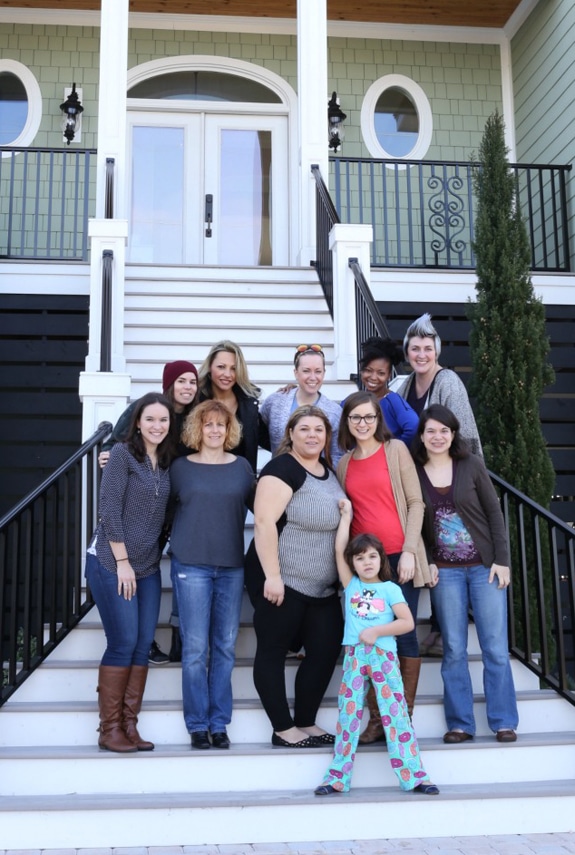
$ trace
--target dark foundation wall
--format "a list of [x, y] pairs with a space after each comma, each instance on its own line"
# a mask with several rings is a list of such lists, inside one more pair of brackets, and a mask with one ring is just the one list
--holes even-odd
[[87, 351], [88, 329], [88, 296], [0, 295], [0, 516], [12, 508], [16, 502], [37, 486], [75, 451], [81, 442], [81, 406], [78, 394], [79, 373], [83, 370]]
[[[547, 331], [551, 345], [550, 359], [556, 374], [555, 383], [546, 390], [540, 405], [541, 421], [556, 473], [556, 495], [551, 505], [551, 511], [567, 522], [575, 522], [575, 305], [545, 306]], [[386, 303], [377, 303], [393, 338], [401, 342], [409, 324], [425, 311], [430, 311], [442, 342], [441, 364], [457, 371], [467, 386], [471, 373], [471, 362], [468, 342], [470, 325], [466, 315], [466, 304], [431, 303], [424, 306], [411, 303]]]

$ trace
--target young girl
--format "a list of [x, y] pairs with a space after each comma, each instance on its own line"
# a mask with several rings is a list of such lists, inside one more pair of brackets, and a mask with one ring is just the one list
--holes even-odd
[[391, 573], [388, 560], [380, 540], [372, 534], [360, 534], [348, 543], [351, 518], [351, 503], [346, 498], [339, 503], [341, 517], [335, 544], [338, 573], [345, 592], [345, 617], [343, 678], [339, 694], [339, 715], [333, 759], [321, 785], [314, 790], [317, 796], [349, 791], [365, 698], [369, 682], [373, 683], [384, 728], [391, 765], [398, 777], [401, 789], [427, 795], [438, 795], [439, 789], [430, 780], [422, 765], [416, 737], [412, 727], [404, 697], [404, 689], [397, 661], [395, 636], [409, 632], [413, 627], [414, 621], [399, 586], [390, 581]]

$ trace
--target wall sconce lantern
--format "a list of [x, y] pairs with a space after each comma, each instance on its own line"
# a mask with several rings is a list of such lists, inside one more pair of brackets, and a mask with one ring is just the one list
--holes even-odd
[[334, 91], [328, 103], [328, 146], [335, 152], [339, 151], [345, 135], [343, 124], [347, 116], [340, 108], [339, 99], [336, 92]]
[[60, 106], [63, 116], [62, 126], [64, 139], [67, 140], [67, 145], [69, 145], [79, 131], [80, 117], [84, 109], [80, 101], [78, 93], [76, 91], [76, 84], [73, 83], [72, 88], [65, 100]]

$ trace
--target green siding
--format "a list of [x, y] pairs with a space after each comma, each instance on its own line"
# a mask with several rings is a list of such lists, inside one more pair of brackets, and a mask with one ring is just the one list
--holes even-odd
[[[570, 164], [575, 161], [575, 71], [573, 48], [575, 40], [575, 5], [572, 0], [549, 0], [539, 4], [512, 41], [512, 54], [515, 106], [516, 140], [517, 157], [520, 162]], [[567, 178], [567, 199], [571, 235], [575, 227], [575, 176], [572, 171]], [[572, 256], [572, 268], [575, 261]]]
[[[486, 119], [497, 108], [501, 108], [501, 77], [499, 48], [493, 45], [457, 44], [433, 42], [330, 38], [328, 44], [329, 91], [337, 90], [348, 118], [345, 151], [349, 156], [370, 156], [361, 139], [360, 114], [364, 95], [373, 82], [382, 76], [393, 73], [403, 74], [418, 82], [429, 98], [433, 114], [434, 132], [427, 159], [467, 160], [477, 150]], [[39, 82], [43, 99], [43, 118], [34, 145], [61, 146], [59, 105], [63, 97], [63, 89], [74, 81], [83, 89], [82, 147], [96, 147], [99, 46], [99, 30], [95, 28], [9, 24], [0, 24], [0, 56], [17, 60], [28, 66]], [[159, 58], [201, 54], [226, 57], [252, 62], [280, 75], [297, 91], [297, 44], [295, 36], [262, 34], [132, 29], [129, 34], [128, 68]]]

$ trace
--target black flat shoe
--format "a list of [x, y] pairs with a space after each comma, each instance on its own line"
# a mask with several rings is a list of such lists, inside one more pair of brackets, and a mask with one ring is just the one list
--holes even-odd
[[417, 793], [425, 795], [438, 795], [440, 792], [439, 788], [434, 784], [430, 782], [422, 782], [412, 790], [413, 793]]
[[336, 790], [333, 786], [329, 785], [321, 785], [314, 790], [314, 794], [318, 796], [323, 796], [335, 794], [339, 794], [340, 791]]
[[211, 746], [209, 738], [208, 731], [199, 731], [191, 733], [191, 748], [196, 749], [202, 750], [209, 749]]
[[223, 732], [219, 732], [211, 733], [211, 743], [213, 748], [220, 749], [229, 749], [231, 744], [227, 734], [224, 730]]
[[307, 738], [295, 743], [291, 743], [284, 739], [274, 732], [273, 731], [271, 743], [273, 747], [277, 747], [297, 749], [314, 748], [319, 748], [318, 737], [312, 736], [307, 737]]
[[324, 745], [334, 745], [336, 737], [333, 734], [325, 733], [324, 734], [311, 736], [310, 738], [315, 739], [317, 746]]

